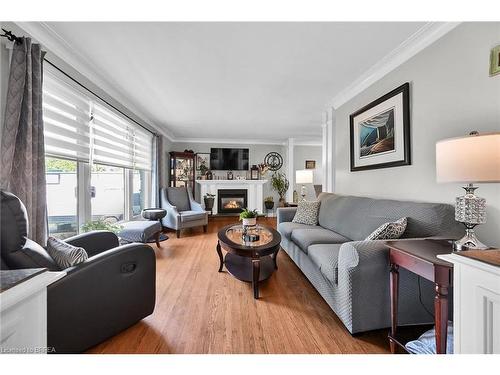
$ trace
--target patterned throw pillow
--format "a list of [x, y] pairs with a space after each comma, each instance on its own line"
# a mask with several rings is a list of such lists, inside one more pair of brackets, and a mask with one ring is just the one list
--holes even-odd
[[405, 217], [394, 222], [390, 222], [383, 224], [368, 236], [365, 240], [383, 240], [396, 239], [400, 238], [403, 234], [406, 228], [407, 224], [407, 218]]
[[292, 222], [310, 225], [318, 225], [318, 213], [320, 205], [320, 201], [307, 201], [303, 200], [298, 203], [298, 207]]
[[88, 256], [86, 252], [83, 248], [73, 246], [63, 241], [53, 237], [49, 237], [47, 243], [47, 251], [52, 258], [61, 269], [65, 269], [76, 265], [81, 263], [88, 259]]

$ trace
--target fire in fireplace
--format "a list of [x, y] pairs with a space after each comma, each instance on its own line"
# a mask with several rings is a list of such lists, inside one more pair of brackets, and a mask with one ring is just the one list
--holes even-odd
[[218, 213], [241, 213], [242, 209], [247, 207], [247, 190], [243, 189], [218, 189]]

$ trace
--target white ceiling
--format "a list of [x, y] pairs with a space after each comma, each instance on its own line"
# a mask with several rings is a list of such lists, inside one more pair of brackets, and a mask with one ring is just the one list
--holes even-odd
[[376, 63], [423, 27], [425, 23], [305, 23], [131, 23], [115, 22], [93, 23], [52, 23], [45, 23], [64, 42], [81, 55], [117, 90], [156, 125], [163, 127], [177, 138], [281, 139], [321, 135], [321, 115], [329, 101]]

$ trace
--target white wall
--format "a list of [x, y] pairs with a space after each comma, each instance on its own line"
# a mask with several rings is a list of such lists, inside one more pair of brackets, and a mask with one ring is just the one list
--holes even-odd
[[[280, 171], [285, 173], [286, 169], [285, 150], [284, 146], [278, 145], [241, 144], [211, 143], [184, 143], [176, 142], [171, 145], [171, 151], [184, 151], [185, 149], [192, 150], [196, 153], [210, 153], [211, 148], [249, 148], [249, 167], [255, 164], [263, 163], [265, 156], [272, 151], [280, 153], [284, 160], [284, 164]], [[275, 205], [277, 205], [278, 199], [277, 193], [272, 190], [269, 182], [264, 185], [263, 190], [264, 197], [270, 196], [274, 196]], [[225, 176], [225, 172], [221, 171], [215, 171], [215, 173], [222, 177]], [[270, 176], [272, 172], [268, 172], [264, 178], [270, 181]], [[199, 200], [199, 189], [196, 189], [196, 199]], [[236, 171], [233, 173], [244, 175], [245, 173], [241, 171]]]
[[[323, 184], [322, 167], [322, 146], [304, 146], [298, 145], [294, 147], [294, 170], [301, 170], [305, 169], [305, 160], [312, 160], [316, 161], [316, 168], [313, 170], [314, 180], [313, 184], [306, 185], [307, 191], [305, 199], [308, 200], [315, 200], [316, 197], [313, 185], [314, 184]], [[300, 199], [301, 189], [302, 184], [297, 184], [295, 183], [292, 189], [296, 190]]]
[[[461, 25], [335, 111], [336, 123], [336, 192], [344, 194], [411, 200], [454, 203], [454, 197], [463, 194], [459, 184], [437, 184], [435, 176], [435, 142], [444, 138], [462, 136], [473, 130], [484, 132], [500, 131], [500, 76], [488, 77], [490, 49], [500, 43], [500, 23], [468, 23]], [[350, 172], [349, 155], [349, 115], [375, 99], [407, 81], [411, 84], [410, 94], [411, 124], [412, 165], [400, 167], [356, 172]], [[487, 199], [488, 222], [476, 228], [481, 239], [491, 246], [500, 246], [500, 183], [481, 184], [477, 194]]]

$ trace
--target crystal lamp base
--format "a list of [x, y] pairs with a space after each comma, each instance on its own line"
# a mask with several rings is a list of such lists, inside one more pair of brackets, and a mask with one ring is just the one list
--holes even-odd
[[467, 228], [465, 236], [459, 240], [454, 241], [453, 245], [454, 251], [475, 250], [484, 250], [490, 248], [479, 241], [475, 233], [473, 228]]

